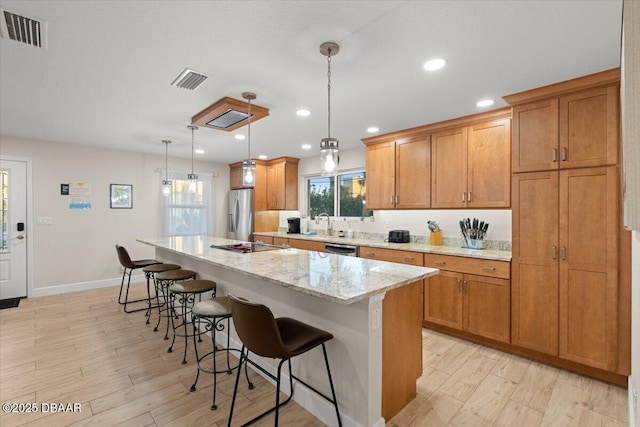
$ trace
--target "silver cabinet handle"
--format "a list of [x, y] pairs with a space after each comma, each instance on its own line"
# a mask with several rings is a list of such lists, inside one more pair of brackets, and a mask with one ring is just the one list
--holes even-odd
[[561, 152], [562, 152], [562, 156], [561, 157], [562, 161], [566, 161], [567, 159], [567, 149], [566, 147], [562, 147]]
[[457, 282], [458, 291], [462, 291], [462, 281], [458, 279]]
[[472, 193], [470, 192], [468, 192], [468, 202], [471, 202], [472, 200]]
[[552, 162], [556, 162], [557, 160], [557, 149], [555, 148], [553, 149], [552, 150]]
[[414, 259], [414, 257], [408, 257], [406, 256], [404, 257], [405, 261], [413, 261]]
[[465, 192], [462, 192], [462, 201], [464, 204], [465, 200]]
[[375, 256], [375, 253], [371, 252], [366, 252], [365, 255], [368, 256]]
[[463, 292], [467, 292], [468, 288], [468, 283], [465, 279], [463, 282]]
[[552, 248], [552, 259], [556, 260], [557, 258], [557, 246], [553, 245]]
[[443, 266], [447, 263], [444, 261], [435, 261], [434, 264], [437, 265], [441, 265]]
[[561, 258], [562, 260], [566, 260], [566, 248], [565, 246], [561, 246], [560, 250]]
[[494, 267], [485, 267], [487, 266], [483, 267], [482, 268], [483, 271], [491, 272], [495, 272], [496, 270], [496, 268]]
[[393, 206], [394, 202], [394, 197], [392, 194], [390, 202]]
[[398, 202], [398, 195], [396, 195], [395, 198], [395, 203], [397, 206]]

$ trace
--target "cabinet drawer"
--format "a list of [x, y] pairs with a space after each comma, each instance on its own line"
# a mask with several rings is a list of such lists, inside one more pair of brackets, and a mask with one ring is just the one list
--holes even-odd
[[266, 236], [262, 235], [254, 234], [254, 241], [257, 242], [261, 242], [265, 244], [273, 244], [273, 239], [275, 239], [271, 236]]
[[477, 275], [510, 279], [510, 263], [505, 261], [486, 260], [477, 258], [472, 258], [434, 254], [424, 254], [424, 264], [425, 266], [439, 269]]
[[294, 248], [312, 251], [324, 252], [324, 248], [325, 244], [324, 242], [304, 240], [302, 239], [289, 239], [289, 245]]
[[275, 245], [282, 246], [289, 245], [289, 239], [285, 238], [277, 237], [273, 237], [273, 244]]
[[360, 249], [360, 257], [365, 258], [398, 263], [420, 266], [423, 266], [423, 257], [421, 253], [417, 252], [369, 247], [363, 246]]

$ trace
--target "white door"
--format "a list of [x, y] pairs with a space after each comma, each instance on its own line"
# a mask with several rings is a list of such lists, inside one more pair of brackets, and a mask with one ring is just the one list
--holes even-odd
[[27, 165], [25, 161], [19, 161], [0, 159], [1, 209], [0, 262], [0, 299], [23, 297], [27, 296], [27, 222]]

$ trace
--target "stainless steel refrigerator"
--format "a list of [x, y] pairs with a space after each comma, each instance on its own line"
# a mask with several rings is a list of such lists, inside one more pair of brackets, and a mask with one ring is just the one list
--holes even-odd
[[238, 190], [231, 190], [228, 197], [227, 234], [227, 238], [244, 241], [249, 241], [253, 232], [253, 189], [240, 189]]

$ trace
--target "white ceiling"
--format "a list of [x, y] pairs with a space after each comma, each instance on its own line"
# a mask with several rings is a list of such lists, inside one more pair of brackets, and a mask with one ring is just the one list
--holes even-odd
[[[505, 106], [501, 96], [619, 66], [622, 1], [192, 1], [0, 1], [3, 8], [48, 22], [48, 49], [41, 50], [2, 38], [0, 42], [0, 132], [5, 135], [114, 148], [165, 155], [161, 139], [171, 139], [170, 156], [190, 157], [191, 136], [186, 127], [194, 114], [226, 95], [240, 100], [242, 91], [257, 92], [255, 103], [270, 109], [270, 116], [252, 124], [252, 155], [308, 157], [318, 153], [319, 139], [327, 136], [326, 58], [319, 53], [319, 45], [326, 40], [340, 43], [340, 53], [332, 59], [332, 136], [339, 138], [342, 149], [361, 146], [360, 138], [367, 137], [366, 128], [375, 125], [384, 133], [475, 113], [482, 110], [474, 105], [479, 98], [496, 98], [495, 108]], [[200, 128], [196, 134], [196, 146], [207, 151], [200, 159], [228, 163], [247, 157], [246, 141], [235, 141], [233, 133], [246, 133], [246, 126], [230, 133]], [[211, 76], [196, 91], [190, 91], [170, 86], [175, 77], [187, 67]], [[436, 56], [449, 60], [446, 69], [430, 74], [423, 70], [423, 62]], [[299, 119], [294, 112], [302, 107], [311, 110], [311, 116]], [[311, 143], [312, 150], [301, 150], [302, 143]]]

